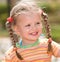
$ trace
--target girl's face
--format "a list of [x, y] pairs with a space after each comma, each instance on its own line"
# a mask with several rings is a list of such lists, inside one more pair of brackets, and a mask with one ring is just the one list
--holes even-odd
[[34, 41], [36, 41], [42, 32], [42, 26], [41, 19], [38, 13], [31, 13], [33, 14], [29, 13], [24, 14], [18, 15], [17, 20], [16, 28], [16, 32], [19, 33], [17, 34], [21, 36], [19, 37], [21, 37], [23, 41], [31, 41], [29, 42]]

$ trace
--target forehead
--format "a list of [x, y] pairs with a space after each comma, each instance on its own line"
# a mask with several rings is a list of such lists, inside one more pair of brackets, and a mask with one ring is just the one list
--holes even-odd
[[18, 21], [22, 21], [33, 20], [39, 20], [41, 18], [39, 13], [37, 12], [24, 12], [26, 13], [22, 13], [18, 15], [17, 20]]

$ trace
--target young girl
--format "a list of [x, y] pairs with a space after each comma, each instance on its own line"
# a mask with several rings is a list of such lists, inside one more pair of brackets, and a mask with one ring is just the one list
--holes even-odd
[[[60, 44], [59, 46], [56, 42], [52, 41], [50, 33], [49, 23], [48, 25], [47, 18], [48, 18], [46, 14], [39, 8], [38, 9], [37, 5], [33, 2], [22, 1], [17, 4], [17, 5], [13, 7], [10, 13], [10, 16], [7, 20], [6, 26], [9, 32], [10, 36], [12, 40], [13, 47], [10, 48], [6, 53], [5, 60], [4, 58], [3, 62], [51, 62], [52, 55], [54, 55], [56, 57], [60, 57]], [[42, 30], [42, 19], [40, 18], [43, 18], [46, 26], [47, 36], [49, 38], [41, 38]], [[21, 39], [20, 40], [19, 42], [18, 37], [19, 35]]]

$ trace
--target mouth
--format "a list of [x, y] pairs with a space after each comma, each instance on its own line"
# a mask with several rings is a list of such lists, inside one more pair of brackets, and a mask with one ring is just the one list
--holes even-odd
[[38, 32], [32, 32], [34, 33], [30, 33], [30, 35], [35, 36], [39, 35], [38, 34]]

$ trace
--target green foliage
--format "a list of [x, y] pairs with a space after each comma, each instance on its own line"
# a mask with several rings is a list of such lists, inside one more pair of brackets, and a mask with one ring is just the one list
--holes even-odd
[[42, 4], [37, 4], [47, 13], [53, 12], [52, 11], [52, 7], [47, 3], [40, 3]]
[[4, 5], [0, 4], [0, 22], [1, 28], [5, 29], [5, 25], [6, 19], [8, 15], [8, 10], [7, 5]]
[[0, 62], [2, 62], [2, 60], [0, 60]]
[[42, 8], [46, 13], [55, 13], [55, 12], [60, 10], [60, 4], [56, 2], [52, 3], [48, 3], [44, 2], [42, 3], [38, 3], [38, 6]]
[[2, 29], [1, 31], [0, 29], [0, 37], [8, 37], [9, 35], [7, 31], [7, 30]]
[[1, 19], [0, 18], [1, 21], [0, 22], [2, 26], [1, 28], [5, 29], [5, 24], [7, 16], [7, 13], [2, 14], [0, 15]]
[[7, 5], [4, 5], [0, 4], [0, 14], [5, 13], [9, 10], [8, 9]]
[[53, 24], [51, 28], [51, 32], [53, 40], [57, 42], [60, 42], [60, 25], [58, 24]]

